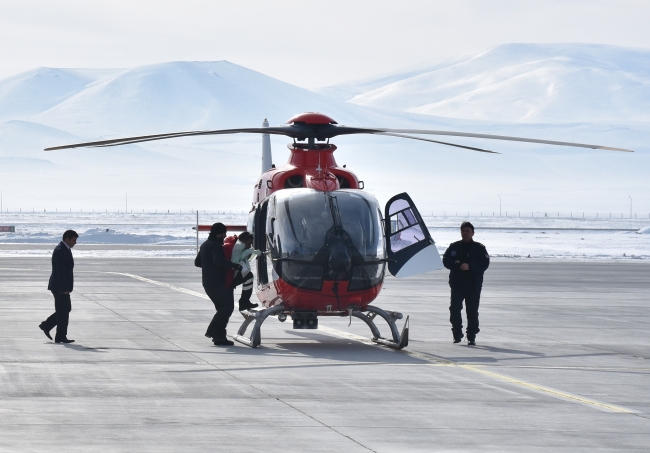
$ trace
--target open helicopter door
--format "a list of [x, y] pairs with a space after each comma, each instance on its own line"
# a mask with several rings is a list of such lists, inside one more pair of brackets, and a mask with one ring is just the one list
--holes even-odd
[[389, 273], [398, 278], [403, 278], [443, 268], [441, 259], [434, 242], [416, 207], [407, 193], [402, 193], [391, 198], [385, 206], [385, 232]]

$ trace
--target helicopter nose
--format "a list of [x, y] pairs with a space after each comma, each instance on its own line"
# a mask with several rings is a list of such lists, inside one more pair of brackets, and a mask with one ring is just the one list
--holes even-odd
[[337, 273], [345, 273], [349, 271], [351, 267], [351, 258], [347, 248], [343, 242], [337, 241], [330, 245], [329, 261], [329, 265], [330, 271]]

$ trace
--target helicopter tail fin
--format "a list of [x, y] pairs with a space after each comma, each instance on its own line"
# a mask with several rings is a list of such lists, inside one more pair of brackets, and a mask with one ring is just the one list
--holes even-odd
[[[270, 138], [270, 134], [262, 134], [262, 174], [272, 168], [272, 155]], [[263, 123], [263, 127], [269, 127], [269, 121], [265, 118]]]

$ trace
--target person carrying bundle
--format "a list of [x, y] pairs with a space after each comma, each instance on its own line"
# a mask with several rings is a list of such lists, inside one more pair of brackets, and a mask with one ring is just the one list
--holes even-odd
[[212, 339], [214, 344], [218, 346], [231, 346], [235, 344], [226, 337], [226, 328], [234, 307], [231, 287], [227, 284], [229, 270], [241, 271], [241, 266], [230, 261], [224, 254], [224, 241], [228, 228], [222, 223], [216, 223], [212, 225], [208, 239], [202, 244], [195, 260], [195, 266], [202, 269], [202, 283], [206, 293], [215, 306], [216, 312], [204, 336]]
[[235, 280], [233, 284], [233, 288], [242, 283], [242, 292], [239, 301], [239, 307], [240, 311], [251, 310], [259, 305], [255, 303], [251, 303], [250, 299], [253, 291], [254, 277], [251, 270], [250, 261], [254, 255], [256, 257], [263, 253], [259, 250], [253, 249], [252, 245], [254, 237], [250, 232], [244, 231], [239, 237], [232, 250], [231, 262], [241, 266], [241, 271], [235, 276]]

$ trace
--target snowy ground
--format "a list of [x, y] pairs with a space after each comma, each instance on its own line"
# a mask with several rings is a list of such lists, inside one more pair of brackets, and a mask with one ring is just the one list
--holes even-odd
[[[594, 260], [650, 260], [650, 219], [557, 218], [527, 217], [427, 216], [425, 220], [441, 253], [450, 243], [459, 239], [458, 227], [463, 220], [470, 220], [476, 228], [475, 240], [485, 244], [493, 259], [551, 259]], [[63, 231], [74, 228], [80, 235], [75, 256], [146, 257], [174, 257], [191, 256], [195, 253], [196, 233], [192, 228], [196, 222], [196, 213], [182, 213], [145, 213], [135, 214], [113, 213], [3, 213], [0, 218], [0, 225], [16, 226], [16, 233], [0, 233], [0, 256], [48, 256], [50, 247], [58, 242]], [[228, 224], [246, 224], [246, 216], [241, 213], [201, 213], [199, 217], [200, 224], [209, 224], [218, 221]], [[204, 240], [207, 233], [201, 233], [200, 240]]]
[[[526, 218], [512, 217], [468, 217], [476, 229], [475, 239], [486, 246], [492, 258], [526, 258], [592, 260], [650, 260], [650, 219], [557, 218], [531, 217]], [[466, 218], [456, 217], [429, 217], [425, 219], [441, 252], [446, 248], [449, 243], [460, 239], [457, 226]]]

